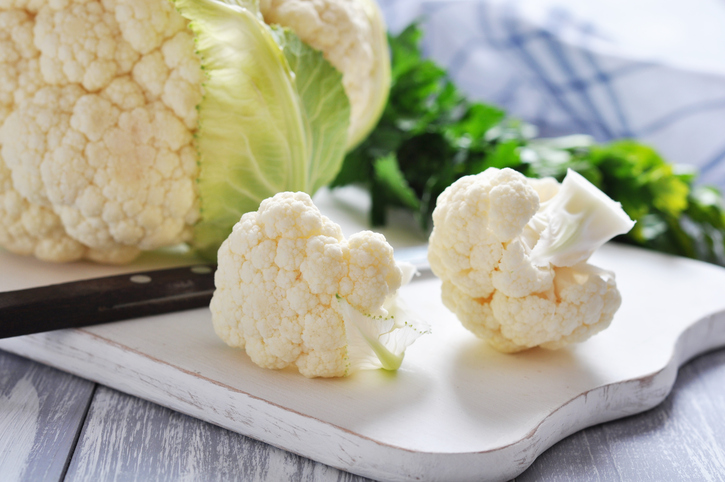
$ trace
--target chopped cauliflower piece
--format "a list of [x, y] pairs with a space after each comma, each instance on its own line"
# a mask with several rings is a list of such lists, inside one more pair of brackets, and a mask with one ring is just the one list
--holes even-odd
[[626, 233], [634, 225], [618, 205], [572, 170], [560, 186], [554, 179], [532, 180], [511, 169], [492, 169], [477, 175], [462, 178], [442, 192], [433, 215], [434, 227], [430, 237], [429, 260], [433, 271], [442, 281], [442, 299], [445, 306], [455, 313], [464, 326], [500, 351], [515, 352], [538, 346], [555, 350], [569, 343], [582, 341], [607, 327], [621, 303], [621, 297], [616, 287], [614, 274], [585, 263], [590, 255], [606, 241], [616, 235]]
[[284, 192], [263, 201], [258, 211], [245, 214], [219, 249], [218, 268], [215, 277], [216, 290], [210, 305], [215, 331], [229, 346], [244, 348], [254, 363], [262, 367], [278, 369], [293, 365], [306, 377], [333, 377], [346, 376], [359, 369], [382, 368], [393, 370], [400, 366], [405, 348], [427, 329], [423, 324], [408, 319], [406, 311], [396, 291], [412, 278], [414, 268], [394, 262], [392, 248], [381, 234], [364, 231], [345, 239], [339, 226], [321, 214], [307, 194]]

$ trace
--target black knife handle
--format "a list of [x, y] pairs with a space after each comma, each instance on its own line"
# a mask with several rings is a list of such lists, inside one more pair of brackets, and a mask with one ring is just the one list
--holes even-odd
[[60, 329], [86, 326], [207, 306], [213, 294], [215, 265], [197, 265], [185, 267], [134, 273], [0, 293], [0, 338], [5, 338]]

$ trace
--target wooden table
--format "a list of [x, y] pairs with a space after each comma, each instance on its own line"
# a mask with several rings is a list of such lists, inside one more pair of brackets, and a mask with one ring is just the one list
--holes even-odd
[[[0, 352], [0, 481], [75, 480], [132, 480], [359, 481], [367, 479], [340, 471], [142, 400], [5, 352]], [[541, 455], [516, 481], [539, 480], [725, 480], [725, 350], [718, 350], [696, 358], [682, 367], [672, 393], [661, 405], [646, 413], [589, 428], [565, 439]]]

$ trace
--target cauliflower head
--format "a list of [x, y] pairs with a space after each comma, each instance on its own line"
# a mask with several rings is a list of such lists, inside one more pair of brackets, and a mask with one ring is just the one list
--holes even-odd
[[214, 295], [210, 305], [215, 331], [229, 346], [244, 348], [252, 361], [261, 367], [279, 369], [292, 365], [305, 377], [332, 377], [345, 376], [360, 368], [398, 368], [405, 348], [426, 328], [405, 319], [405, 311], [396, 296], [397, 289], [412, 277], [412, 271], [397, 264], [393, 258], [393, 250], [381, 234], [364, 231], [345, 239], [339, 226], [321, 214], [307, 194], [285, 192], [263, 201], [258, 211], [245, 214], [219, 249]]
[[[43, 260], [64, 262], [84, 258], [113, 263], [129, 262], [141, 252], [189, 241], [200, 217], [198, 152], [193, 138], [198, 132], [198, 109], [203, 97], [205, 76], [188, 22], [169, 0], [9, 0], [0, 2], [0, 246], [17, 253], [34, 255]], [[368, 0], [355, 0], [320, 6], [317, 1], [275, 0], [266, 10], [270, 20], [297, 31], [343, 72], [344, 86], [353, 106], [353, 124], [349, 136], [351, 141], [367, 134], [385, 102], [389, 79], [385, 32], [377, 7]], [[302, 14], [313, 10], [319, 16]]]
[[[611, 212], [622, 211], [618, 204], [574, 203], [566, 210], [561, 207], [578, 196], [586, 198], [594, 186], [581, 184], [578, 175], [570, 173], [562, 186], [552, 178], [538, 180], [530, 179], [511, 169], [489, 169], [480, 174], [461, 178], [442, 193], [433, 214], [434, 228], [430, 236], [429, 259], [433, 271], [442, 281], [442, 299], [445, 306], [455, 313], [465, 327], [500, 351], [515, 352], [537, 346], [553, 349], [584, 340], [607, 327], [622, 302], [612, 273], [585, 263], [592, 252], [613, 236], [629, 230], [633, 224], [623, 213], [606, 233], [595, 239], [584, 234]], [[547, 256], [537, 256], [537, 245], [550, 247]], [[577, 252], [578, 256], [561, 256], [566, 252]], [[561, 258], [567, 262], [557, 262]]]

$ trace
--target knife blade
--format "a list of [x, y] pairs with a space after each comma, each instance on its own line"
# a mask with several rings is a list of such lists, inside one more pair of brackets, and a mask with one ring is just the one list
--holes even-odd
[[0, 293], [0, 338], [5, 338], [66, 328], [73, 328], [208, 306], [213, 294], [215, 265], [209, 263], [183, 267], [133, 273]]

